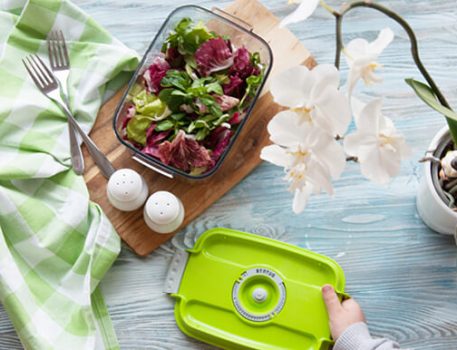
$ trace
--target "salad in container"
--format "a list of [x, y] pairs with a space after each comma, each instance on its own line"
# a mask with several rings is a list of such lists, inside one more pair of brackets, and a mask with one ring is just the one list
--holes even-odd
[[177, 174], [190, 179], [201, 179], [210, 176], [218, 169], [240, 132], [261, 92], [272, 65], [272, 53], [267, 43], [242, 24], [237, 23], [221, 15], [198, 6], [190, 5], [178, 8], [171, 13], [148, 49], [132, 79], [115, 115], [114, 128], [118, 139], [134, 153], [134, 159], [158, 172], [171, 177]]

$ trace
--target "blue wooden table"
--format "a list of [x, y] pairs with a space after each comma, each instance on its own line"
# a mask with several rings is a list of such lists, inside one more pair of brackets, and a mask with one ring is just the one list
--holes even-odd
[[[418, 161], [433, 135], [444, 123], [444, 119], [417, 99], [402, 79], [409, 77], [420, 77], [409, 54], [409, 42], [399, 26], [372, 10], [355, 10], [344, 22], [345, 41], [360, 36], [372, 40], [380, 29], [390, 25], [396, 34], [395, 42], [380, 56], [385, 80], [384, 85], [360, 89], [361, 97], [385, 96], [384, 113], [393, 118], [413, 149], [413, 156], [402, 165], [401, 174], [385, 187], [374, 185], [361, 176], [357, 164], [349, 164], [341, 179], [335, 182], [336, 196], [319, 195], [312, 198], [304, 213], [295, 216], [291, 210], [291, 198], [282, 179], [282, 169], [264, 163], [246, 179], [221, 199], [175, 238], [145, 259], [140, 259], [125, 248], [114, 266], [103, 281], [102, 286], [122, 349], [213, 349], [183, 335], [176, 326], [173, 313], [173, 301], [161, 292], [164, 278], [175, 245], [192, 244], [195, 236], [214, 226], [229, 227], [275, 238], [330, 256], [341, 264], [346, 274], [348, 291], [363, 306], [372, 334], [396, 339], [405, 347], [420, 349], [457, 349], [457, 250], [453, 238], [436, 234], [423, 225], [416, 211], [415, 196], [422, 170]], [[457, 108], [457, 8], [454, 0], [429, 1], [425, 0], [378, 1], [397, 11], [409, 21], [417, 33], [424, 62], [452, 105]], [[163, 1], [155, 0], [109, 1], [80, 0], [74, 1], [126, 44], [142, 54], [168, 13], [176, 6], [187, 4], [186, 0]], [[334, 55], [334, 19], [320, 8], [310, 20], [290, 27], [320, 62], [332, 63]], [[21, 345], [3, 309], [0, 306], [0, 349], [20, 349]], [[286, 0], [269, 0], [263, 3], [281, 18], [291, 10]], [[207, 7], [229, 3], [204, 0], [197, 4]], [[330, 4], [337, 5], [339, 1], [333, 0]]]

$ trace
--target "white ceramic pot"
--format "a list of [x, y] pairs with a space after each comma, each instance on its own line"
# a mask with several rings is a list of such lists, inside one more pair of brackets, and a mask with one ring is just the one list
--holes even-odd
[[[432, 171], [434, 167], [432, 162], [429, 161], [424, 163], [424, 172], [420, 182], [419, 189], [417, 195], [416, 203], [418, 212], [425, 224], [433, 230], [442, 234], [455, 235], [457, 227], [457, 213], [450, 209], [443, 201], [437, 192], [435, 187], [436, 177]], [[427, 151], [431, 155], [440, 158], [441, 154], [437, 154], [450, 142], [450, 136], [448, 128], [444, 126], [436, 135], [433, 139]]]

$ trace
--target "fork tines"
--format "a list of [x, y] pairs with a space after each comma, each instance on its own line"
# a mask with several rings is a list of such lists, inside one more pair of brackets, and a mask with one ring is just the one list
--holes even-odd
[[49, 69], [41, 59], [37, 55], [33, 54], [28, 56], [24, 59], [22, 61], [26, 69], [36, 85], [41, 89], [54, 89], [58, 87], [58, 84], [54, 76]]
[[53, 70], [65, 69], [69, 69], [69, 60], [68, 53], [64, 36], [62, 30], [54, 30], [49, 33], [47, 38], [48, 44], [48, 50], [50, 62], [51, 66]]

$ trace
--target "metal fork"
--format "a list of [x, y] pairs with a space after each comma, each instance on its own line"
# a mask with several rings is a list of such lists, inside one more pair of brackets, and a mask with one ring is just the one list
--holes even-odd
[[82, 138], [90, 154], [104, 176], [109, 179], [115, 169], [111, 163], [90, 138], [81, 128], [64, 102], [60, 94], [59, 82], [51, 71], [37, 55], [31, 55], [22, 60], [22, 61], [31, 78], [40, 91], [58, 105], [66, 115], [69, 121]]
[[[67, 83], [70, 70], [70, 63], [66, 43], [62, 31], [58, 31], [51, 31], [48, 36], [47, 41], [49, 59], [52, 71], [60, 83], [61, 93], [63, 100], [69, 109], [68, 90]], [[70, 151], [72, 163], [75, 172], [80, 175], [84, 173], [84, 159], [76, 134], [75, 130], [71, 123], [68, 124], [70, 144]]]

